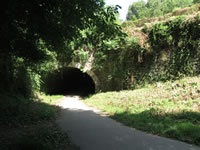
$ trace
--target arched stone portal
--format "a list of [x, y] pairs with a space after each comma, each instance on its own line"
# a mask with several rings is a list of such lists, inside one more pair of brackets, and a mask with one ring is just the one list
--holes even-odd
[[92, 69], [93, 57], [93, 55], [91, 55], [87, 62], [83, 65], [83, 64], [75, 62], [71, 62], [68, 66], [69, 67], [77, 68], [78, 69], [83, 70], [83, 72], [87, 73], [92, 79], [94, 81], [95, 85], [95, 92], [101, 91], [100, 90], [100, 83], [99, 79]]
[[82, 72], [80, 69], [72, 67], [67, 67], [56, 71], [56, 72], [49, 76], [49, 80], [47, 82], [48, 91], [46, 92], [49, 94], [55, 94], [70, 95], [74, 95], [87, 96], [91, 94], [94, 94], [96, 90], [96, 84], [98, 84], [99, 83], [94, 81], [97, 81], [94, 74], [91, 72]]
[[92, 78], [95, 84], [95, 92], [98, 92], [100, 89], [100, 83], [98, 78], [95, 74], [95, 73], [91, 71], [87, 71], [86, 73]]
[[87, 73], [82, 72], [81, 70], [76, 68], [68, 67], [63, 72], [63, 76], [61, 85], [63, 85], [62, 87], [63, 93], [68, 94], [72, 94], [84, 96], [85, 96], [96, 93], [95, 92], [95, 83], [92, 77]]

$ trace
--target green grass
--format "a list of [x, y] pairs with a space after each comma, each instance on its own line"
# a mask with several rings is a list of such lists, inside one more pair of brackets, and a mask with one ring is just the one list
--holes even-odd
[[59, 110], [59, 107], [55, 105], [57, 100], [61, 98], [63, 96], [59, 95], [49, 96], [42, 94], [37, 94], [37, 96], [30, 98], [25, 98], [21, 96], [5, 95], [0, 95], [0, 123], [4, 124], [9, 126], [14, 124], [15, 126], [23, 124], [33, 124], [41, 120], [50, 120], [55, 118]]
[[0, 149], [7, 150], [53, 150], [57, 149], [77, 150], [78, 148], [72, 144], [71, 144], [66, 132], [61, 131], [55, 124], [55, 119], [60, 109], [56, 104], [57, 100], [63, 97], [62, 95], [58, 95], [48, 96], [44, 94], [38, 93], [35, 97], [31, 98], [25, 98], [21, 96], [1, 95], [0, 96], [1, 101], [0, 102]]
[[130, 91], [110, 92], [97, 94], [83, 101], [89, 105], [94, 106], [110, 116], [110, 117], [123, 123], [128, 126], [150, 133], [163, 136], [168, 137], [195, 144], [200, 145], [200, 77], [190, 77], [172, 82], [158, 83], [153, 85], [149, 85], [145, 88]]
[[39, 99], [42, 99], [42, 102], [49, 103], [47, 104], [55, 105], [57, 101], [58, 100], [64, 97], [63, 95], [46, 95], [43, 93], [41, 93], [38, 95]]

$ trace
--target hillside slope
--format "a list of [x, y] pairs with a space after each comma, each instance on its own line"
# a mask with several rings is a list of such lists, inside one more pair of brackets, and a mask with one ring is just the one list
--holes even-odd
[[174, 80], [182, 78], [186, 76], [195, 76], [200, 74], [200, 35], [197, 33], [200, 33], [200, 11], [200, 5], [195, 5], [194, 7], [181, 9], [162, 17], [139, 20], [135, 22], [125, 22], [122, 24], [124, 32], [128, 33], [128, 37], [125, 39], [125, 43], [118, 48], [118, 47], [107, 52], [107, 60], [105, 63], [103, 71], [98, 72], [101, 81], [105, 86], [105, 91], [108, 90], [134, 89], [135, 88], [141, 87], [148, 83], [161, 82], [159, 81], [165, 82], [170, 80]]

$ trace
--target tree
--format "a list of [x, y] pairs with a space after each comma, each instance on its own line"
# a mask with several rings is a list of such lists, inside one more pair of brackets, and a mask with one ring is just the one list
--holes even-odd
[[148, 0], [147, 5], [148, 8], [150, 13], [150, 17], [159, 16], [163, 15], [163, 7], [165, 0]]
[[[20, 1], [16, 0], [9, 0], [5, 2], [3, 8], [1, 8], [1, 41], [2, 43], [0, 49], [4, 52], [10, 55], [15, 55], [31, 61], [35, 60], [40, 59], [42, 52], [38, 49], [36, 44], [40, 39], [44, 41], [45, 44], [47, 44], [49, 49], [56, 51], [58, 47], [61, 47], [64, 43], [65, 40], [70, 40], [79, 35], [79, 30], [83, 29], [91, 23], [95, 23], [97, 19], [95, 13], [99, 13], [104, 8], [102, 8], [104, 4], [102, 0], [87, 0], [83, 1], [79, 0], [72, 1], [64, 0], [41, 0], [37, 1], [33, 0], [28, 1], [24, 0]], [[30, 51], [27, 54], [27, 49]]]
[[136, 2], [133, 3], [133, 4], [129, 6], [129, 8], [127, 16], [127, 20], [131, 20], [140, 19], [146, 17], [157, 17], [165, 14], [168, 13], [172, 12], [175, 8], [182, 8], [190, 6], [195, 3], [197, 3], [197, 1], [189, 0], [148, 0], [146, 4], [144, 1]]
[[[23, 82], [23, 77], [20, 78], [20, 73], [27, 72], [27, 68], [32, 69], [30, 72], [33, 71], [33, 67], [42, 62], [48, 58], [49, 52], [54, 52], [60, 55], [63, 54], [71, 55], [73, 52], [68, 49], [70, 41], [73, 41], [77, 38], [81, 36], [81, 31], [88, 28], [97, 26], [98, 28], [100, 21], [102, 25], [103, 24], [110, 26], [106, 22], [107, 18], [112, 18], [113, 14], [106, 11], [104, 5], [104, 0], [72, 0], [74, 1], [66, 0], [19, 0], [4, 0], [4, 5], [1, 5], [0, 12], [0, 42], [1, 40], [0, 49], [0, 71], [0, 78], [1, 82], [0, 87], [2, 89], [8, 90], [12, 89], [12, 91], [18, 89], [18, 86], [12, 83], [17, 79]], [[117, 25], [113, 25], [114, 29], [118, 30]], [[20, 71], [19, 68], [23, 68], [24, 71]]]
[[200, 3], [200, 0], [194, 0], [193, 2], [195, 3], [193, 4]]
[[147, 4], [143, 1], [138, 1], [140, 2], [135, 2], [131, 5], [129, 6], [128, 13], [126, 18], [128, 19], [126, 20], [135, 20], [141, 18], [147, 17], [148, 15], [148, 11], [146, 5]]

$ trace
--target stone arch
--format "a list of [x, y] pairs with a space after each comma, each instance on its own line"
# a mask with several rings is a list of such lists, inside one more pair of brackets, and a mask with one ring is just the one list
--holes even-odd
[[[94, 72], [93, 70], [92, 72], [92, 67], [90, 66], [93, 66], [89, 63], [86, 63], [84, 68], [82, 66], [81, 63], [72, 62], [67, 66], [70, 67], [71, 67], [79, 69], [84, 73], [85, 72], [86, 73], [91, 77], [95, 84], [95, 92], [101, 91], [100, 90], [100, 82], [98, 77]], [[80, 69], [82, 68], [84, 69]]]
[[93, 94], [95, 93], [97, 88], [96, 84], [98, 84], [96, 81], [95, 75], [91, 72], [84, 72], [79, 69], [80, 68], [70, 67], [64, 67], [66, 68], [62, 68], [62, 70], [58, 70], [51, 74], [50, 73], [45, 83], [47, 88], [46, 89], [46, 93], [51, 95], [52, 94], [72, 95], [89, 96], [87, 95]]
[[100, 83], [98, 78], [94, 72], [89, 70], [86, 72], [91, 78], [92, 78], [95, 84], [95, 90], [96, 92], [100, 91]]

